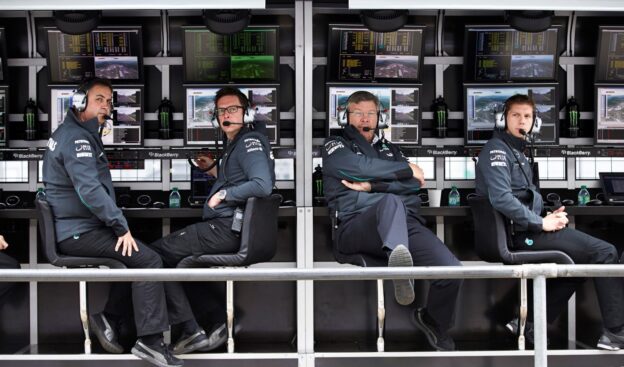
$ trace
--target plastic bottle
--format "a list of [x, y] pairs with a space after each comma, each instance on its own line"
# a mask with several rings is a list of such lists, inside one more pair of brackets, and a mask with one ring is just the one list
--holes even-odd
[[169, 197], [169, 207], [172, 208], [180, 208], [181, 197], [177, 187], [173, 187]]
[[448, 205], [451, 206], [460, 206], [461, 202], [460, 195], [456, 187], [457, 186], [452, 186], [448, 199]]
[[45, 201], [46, 201], [46, 194], [44, 190], [44, 188], [38, 188], [36, 193], [35, 198], [36, 200]]
[[590, 200], [590, 195], [587, 189], [586, 185], [582, 185], [581, 188], [578, 193], [578, 205], [581, 206], [585, 206]]

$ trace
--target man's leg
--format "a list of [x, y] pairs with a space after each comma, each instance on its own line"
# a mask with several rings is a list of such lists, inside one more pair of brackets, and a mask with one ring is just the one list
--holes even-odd
[[[4, 253], [0, 251], [0, 269], [19, 269], [20, 267], [19, 263], [15, 259]], [[4, 297], [11, 289], [15, 284], [11, 282], [0, 282], [0, 299], [1, 301]]]

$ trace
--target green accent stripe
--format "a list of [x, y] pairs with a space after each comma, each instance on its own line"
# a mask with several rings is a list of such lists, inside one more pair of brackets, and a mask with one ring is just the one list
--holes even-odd
[[344, 176], [354, 181], [361, 182], [367, 182], [373, 180], [370, 178], [361, 178], [353, 176], [350, 175], [341, 170], [338, 171]]
[[77, 189], [76, 191], [77, 193], [81, 202], [89, 209], [92, 209], [92, 206], [91, 206], [85, 201]]

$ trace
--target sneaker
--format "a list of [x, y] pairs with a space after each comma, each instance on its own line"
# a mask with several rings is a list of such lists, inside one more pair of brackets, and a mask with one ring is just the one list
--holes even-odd
[[182, 335], [179, 339], [174, 345], [172, 352], [176, 355], [190, 353], [197, 350], [205, 347], [209, 345], [210, 341], [203, 329], [201, 329], [191, 335]]
[[[214, 326], [208, 336], [209, 344], [205, 347], [199, 350], [202, 352], [209, 352], [214, 350], [226, 344], [228, 337], [227, 328], [226, 323], [222, 323]], [[238, 325], [235, 326], [235, 332], [237, 331]]]
[[183, 366], [184, 362], [171, 354], [171, 353], [165, 344], [161, 342], [158, 346], [149, 346], [138, 340], [137, 340], [131, 351], [132, 354], [148, 362], [160, 367], [176, 367]]
[[[410, 305], [414, 300], [415, 296], [412, 279], [398, 279], [393, 281], [394, 285], [395, 299], [401, 305]], [[405, 245], [399, 245], [393, 249], [389, 257], [388, 266], [391, 267], [412, 267], [413, 265], [411, 254]]]
[[612, 351], [617, 351], [624, 348], [624, 331], [617, 332], [619, 333], [614, 333], [605, 328], [597, 344], [597, 348]]
[[455, 344], [452, 338], [445, 332], [440, 330], [436, 323], [428, 314], [425, 308], [418, 308], [413, 315], [413, 321], [418, 328], [425, 334], [430, 345], [438, 351], [455, 351]]
[[[527, 344], [534, 345], [534, 326], [532, 322], [527, 321], [526, 324], [524, 333]], [[509, 331], [515, 336], [519, 336], [519, 318], [514, 318], [505, 325], [505, 328]], [[550, 345], [550, 340], [547, 336], [547, 346]]]
[[105, 351], [115, 354], [121, 354], [124, 350], [121, 344], [119, 343], [117, 333], [115, 329], [106, 317], [104, 313], [97, 313], [99, 314], [90, 315], [89, 319], [92, 331]]

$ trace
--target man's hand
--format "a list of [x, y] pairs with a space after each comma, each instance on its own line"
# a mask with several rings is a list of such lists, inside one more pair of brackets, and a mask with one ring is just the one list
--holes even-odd
[[424, 174], [423, 170], [417, 165], [413, 163], [408, 163], [412, 171], [413, 177], [417, 180], [418, 180], [421, 186], [421, 187], [425, 185], [425, 181]]
[[547, 215], [543, 220], [543, 230], [547, 232], [552, 232], [557, 231], [563, 229], [567, 225], [569, 221], [567, 217], [567, 213], [560, 209], [555, 210], [557, 211]]
[[371, 190], [371, 186], [370, 182], [350, 182], [345, 180], [341, 180], [342, 184], [352, 190], [364, 192], [370, 192]]
[[194, 161], [201, 170], [210, 174], [215, 177], [217, 176], [217, 172], [216, 165], [214, 165], [209, 171], [208, 168], [214, 164], [215, 160], [205, 153], [199, 153], [197, 157]]
[[0, 235], [0, 250], [4, 250], [8, 247], [8, 243], [7, 243], [2, 235]]
[[133, 250], [137, 252], [140, 251], [133, 237], [132, 236], [130, 230], [123, 235], [124, 236], [119, 237], [115, 248], [116, 253], [122, 245], [122, 256], [131, 256]]
[[208, 204], [208, 205], [210, 208], [214, 208], [221, 203], [222, 200], [217, 196], [217, 193], [216, 193], [209, 199]]

